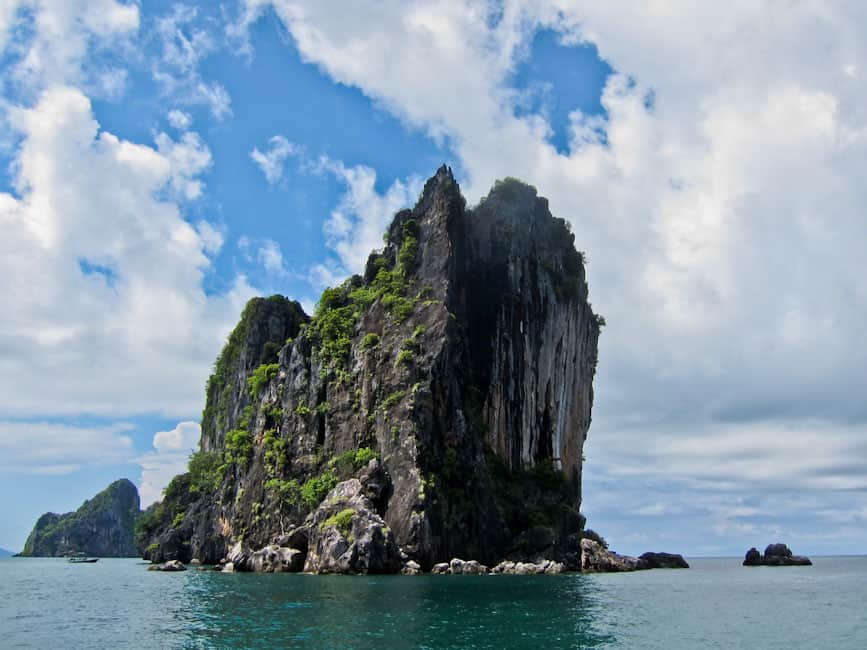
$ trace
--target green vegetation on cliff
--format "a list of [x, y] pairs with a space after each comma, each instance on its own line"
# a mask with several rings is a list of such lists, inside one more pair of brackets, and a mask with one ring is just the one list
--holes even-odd
[[[348, 358], [357, 323], [361, 316], [376, 300], [380, 300], [386, 311], [398, 322], [404, 322], [418, 302], [418, 297], [410, 297], [408, 278], [418, 264], [418, 224], [411, 219], [403, 223], [396, 267], [389, 270], [387, 260], [383, 257], [377, 257], [373, 267], [378, 269], [371, 283], [366, 286], [359, 276], [354, 276], [338, 287], [324, 289], [307, 331], [318, 347], [319, 353], [333, 368], [343, 368]], [[366, 335], [362, 342], [363, 350], [378, 345], [379, 337], [376, 333]]]
[[188, 462], [188, 472], [190, 476], [190, 491], [193, 493], [212, 494], [218, 489], [223, 479], [225, 468], [221, 454], [217, 452], [208, 452], [200, 451], [192, 454]]
[[263, 363], [255, 369], [253, 373], [247, 380], [251, 399], [255, 399], [266, 385], [277, 375], [279, 367], [277, 363]]
[[243, 468], [246, 466], [253, 451], [253, 437], [249, 430], [243, 429], [232, 429], [226, 435], [225, 448], [224, 457], [227, 463], [233, 463]]
[[376, 457], [378, 459], [378, 454], [369, 447], [363, 447], [356, 450], [349, 450], [330, 459], [328, 463], [328, 468], [336, 473], [342, 481], [350, 477]]
[[346, 508], [327, 519], [320, 524], [320, 529], [323, 530], [329, 527], [335, 527], [345, 538], [350, 539], [350, 533], [352, 520], [356, 513], [353, 508]]
[[333, 472], [329, 470], [306, 481], [301, 487], [301, 497], [303, 502], [309, 509], [313, 509], [322, 501], [329, 491], [335, 487], [338, 482], [338, 478]]

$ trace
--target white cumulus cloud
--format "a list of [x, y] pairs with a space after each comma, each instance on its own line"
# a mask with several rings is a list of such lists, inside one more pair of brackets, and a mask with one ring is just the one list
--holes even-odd
[[159, 54], [152, 60], [152, 76], [160, 85], [164, 94], [185, 105], [201, 105], [207, 107], [218, 121], [232, 116], [231, 98], [227, 90], [218, 82], [205, 80], [200, 71], [201, 62], [216, 51], [220, 45], [219, 40], [212, 32], [212, 25], [199, 20], [200, 8], [176, 3], [168, 13], [157, 18], [153, 26]]
[[111, 96], [118, 92], [117, 84], [125, 74], [123, 70], [104, 64], [100, 66], [85, 65], [87, 54], [94, 45], [105, 47], [119, 43], [135, 34], [140, 22], [138, 5], [107, 0], [5, 0], [0, 5], [0, 51], [9, 44], [13, 34], [22, 31], [32, 36], [19, 44], [20, 59], [16, 61], [11, 70], [14, 81], [29, 89], [36, 89], [58, 83], [87, 85], [92, 91]]
[[264, 152], [255, 147], [250, 154], [251, 158], [261, 170], [269, 184], [274, 185], [278, 183], [283, 177], [285, 162], [290, 155], [296, 154], [298, 150], [297, 146], [290, 142], [283, 136], [278, 134], [269, 139], [268, 146]]
[[128, 462], [133, 452], [133, 443], [128, 433], [132, 427], [126, 424], [117, 424], [89, 427], [44, 421], [0, 421], [0, 470], [13, 474], [68, 474], [82, 469], [119, 463]]
[[167, 115], [167, 120], [172, 127], [178, 130], [185, 131], [192, 125], [192, 118], [189, 113], [178, 109], [172, 109]]
[[195, 227], [186, 221], [176, 200], [187, 201], [202, 192], [198, 174], [210, 164], [210, 153], [196, 135], [187, 133], [178, 141], [160, 133], [155, 146], [133, 143], [99, 130], [87, 97], [77, 89], [57, 85], [44, 92], [34, 106], [12, 109], [12, 123], [22, 139], [16, 158], [14, 181], [17, 195], [0, 192], [0, 272], [10, 281], [0, 284], [0, 300], [16, 308], [7, 310], [0, 322], [1, 378], [0, 411], [24, 417], [45, 412], [45, 395], [50, 393], [52, 413], [125, 414], [156, 411], [184, 416], [201, 409], [203, 380], [241, 308], [253, 291], [240, 276], [226, 294], [206, 295], [202, 282], [223, 239], [216, 228], [202, 221]]
[[197, 449], [200, 436], [200, 426], [198, 422], [184, 421], [177, 424], [173, 430], [157, 432], [153, 437], [153, 451], [145, 454], [136, 459], [142, 470], [140, 493], [143, 508], [161, 499], [163, 490], [173, 477], [185, 471], [190, 454]]
[[[324, 225], [328, 245], [338, 256], [343, 268], [336, 273], [360, 273], [371, 250], [382, 247], [382, 236], [396, 211], [414, 204], [422, 187], [423, 181], [415, 175], [406, 181], [396, 179], [383, 194], [375, 189], [377, 175], [375, 170], [365, 165], [347, 166], [341, 161], [322, 156], [317, 163], [318, 168], [331, 174], [342, 183], [345, 189], [336, 208], [332, 211]], [[314, 274], [321, 276], [321, 268], [317, 267]]]
[[272, 274], [280, 274], [285, 272], [282, 252], [279, 244], [272, 240], [265, 240], [259, 249], [258, 253], [258, 257], [266, 272]]

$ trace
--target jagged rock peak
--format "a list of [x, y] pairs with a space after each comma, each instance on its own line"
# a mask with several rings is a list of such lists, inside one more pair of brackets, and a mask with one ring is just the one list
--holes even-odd
[[426, 198], [430, 198], [437, 194], [448, 194], [456, 192], [460, 192], [458, 184], [454, 177], [451, 169], [448, 165], [444, 164], [438, 168], [435, 174], [426, 181], [418, 203], [423, 205]]
[[226, 433], [232, 428], [230, 424], [240, 418], [243, 411], [251, 402], [246, 384], [239, 378], [246, 378], [260, 365], [277, 363], [279, 351], [288, 340], [298, 335], [301, 326], [310, 321], [300, 304], [280, 295], [273, 295], [267, 298], [256, 297], [248, 301], [241, 315], [240, 321], [229, 337], [215, 364], [215, 369], [206, 386], [206, 406], [202, 415], [200, 448], [207, 451], [220, 449], [223, 445]]

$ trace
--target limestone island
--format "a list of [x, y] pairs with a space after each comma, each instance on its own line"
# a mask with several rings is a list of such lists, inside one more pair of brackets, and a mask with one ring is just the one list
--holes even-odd
[[580, 512], [583, 447], [590, 426], [598, 337], [605, 320], [590, 308], [583, 255], [566, 220], [554, 217], [534, 188], [514, 179], [499, 180], [477, 206], [468, 208], [450, 169], [443, 166], [427, 181], [415, 208], [398, 211], [385, 235], [384, 248], [369, 255], [364, 272], [324, 291], [312, 317], [297, 302], [278, 295], [250, 300], [218, 358], [207, 384], [199, 450], [190, 459], [188, 472], [172, 479], [162, 499], [139, 518], [135, 540], [146, 559], [172, 569], [187, 563], [215, 565], [225, 571], [393, 574], [559, 573], [566, 571], [623, 571], [666, 566], [687, 566], [682, 557], [656, 553], [633, 559], [611, 553]]
[[811, 560], [805, 556], [795, 556], [785, 543], [775, 543], [767, 546], [763, 554], [760, 554], [758, 550], [754, 547], [749, 549], [746, 554], [743, 562], [743, 566], [803, 566], [812, 565]]
[[27, 539], [23, 551], [18, 555], [24, 557], [52, 557], [71, 556], [79, 554], [101, 557], [136, 557], [140, 554], [134, 543], [134, 526], [141, 513], [139, 493], [135, 485], [127, 479], [120, 479], [84, 503], [76, 511], [63, 514], [48, 512], [39, 517]]

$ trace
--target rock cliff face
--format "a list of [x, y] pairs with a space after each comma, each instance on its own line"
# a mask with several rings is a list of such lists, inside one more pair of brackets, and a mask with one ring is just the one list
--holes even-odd
[[204, 452], [224, 449], [226, 433], [243, 417], [244, 409], [250, 405], [253, 399], [250, 395], [246, 380], [259, 365], [276, 363], [281, 348], [288, 339], [297, 336], [300, 326], [309, 320], [299, 304], [285, 299], [281, 295], [265, 299], [258, 298], [249, 302], [216, 363], [214, 373], [209, 380], [206, 389], [206, 405], [201, 422], [202, 434], [200, 444]]
[[470, 557], [486, 563], [544, 557], [580, 565], [582, 448], [590, 424], [599, 323], [589, 304], [582, 256], [565, 221], [553, 217], [535, 189], [511, 178], [497, 183], [476, 208], [468, 209], [450, 170], [444, 166], [428, 181], [416, 206], [395, 215], [382, 250], [371, 254], [363, 274], [323, 293], [314, 316], [308, 318], [297, 304], [279, 296], [251, 301], [222, 353], [208, 385], [200, 452], [193, 457], [189, 473], [173, 479], [163, 502], [142, 518], [137, 541], [147, 557], [155, 561], [196, 559], [216, 563], [232, 548], [263, 549], [291, 532], [310, 541], [309, 571], [390, 572], [401, 569], [394, 555], [425, 568], [454, 557]]
[[74, 512], [65, 514], [46, 513], [38, 519], [26, 542], [22, 556], [61, 556], [69, 553], [80, 552], [97, 557], [135, 557], [137, 553], [133, 540], [134, 525], [140, 514], [140, 498], [135, 485], [125, 478], [113, 483]]

